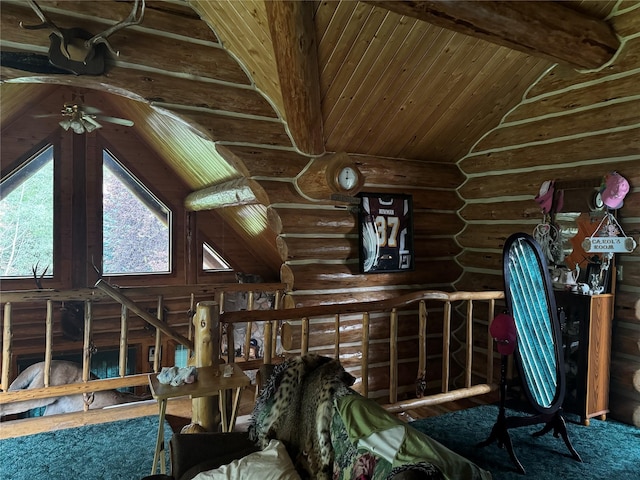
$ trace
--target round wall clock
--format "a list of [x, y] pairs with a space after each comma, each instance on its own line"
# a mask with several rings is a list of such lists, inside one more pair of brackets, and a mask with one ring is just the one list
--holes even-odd
[[354, 167], [349, 166], [345, 166], [338, 172], [338, 184], [342, 189], [347, 190], [351, 190], [358, 185], [359, 181], [359, 174]]
[[345, 195], [351, 197], [355, 196], [364, 187], [364, 177], [357, 165], [345, 152], [332, 153], [312, 160], [308, 166], [296, 179], [297, 187], [303, 195], [313, 199], [324, 200], [328, 199], [334, 194]]

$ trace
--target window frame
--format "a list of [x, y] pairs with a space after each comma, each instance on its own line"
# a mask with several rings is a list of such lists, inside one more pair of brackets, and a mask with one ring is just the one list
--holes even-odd
[[[175, 211], [161, 199], [158, 196], [152, 189], [135, 174], [131, 171], [124, 161], [119, 158], [113, 151], [107, 148], [100, 149], [100, 184], [101, 188], [100, 199], [100, 206], [101, 210], [100, 221], [100, 229], [101, 261], [100, 269], [104, 269], [104, 261], [103, 257], [104, 249], [104, 229], [103, 192], [102, 188], [104, 185], [104, 157], [105, 152], [117, 166], [123, 170], [127, 179], [122, 181], [131, 189], [139, 192], [136, 195], [139, 199], [149, 210], [153, 210], [151, 203], [157, 202], [167, 209], [167, 226], [169, 234], [168, 245], [168, 271], [156, 272], [136, 272], [112, 273], [106, 276], [114, 277], [135, 276], [147, 277], [149, 275], [169, 275], [175, 270], [173, 259], [174, 255], [173, 246], [173, 241], [174, 235], [173, 228]], [[160, 213], [152, 212], [160, 218]], [[143, 195], [149, 198], [142, 198]]]
[[[65, 243], [62, 238], [63, 232], [69, 229], [71, 224], [71, 216], [61, 205], [65, 198], [63, 192], [68, 191], [70, 179], [63, 172], [66, 167], [67, 159], [62, 155], [62, 151], [71, 144], [68, 140], [58, 135], [52, 134], [36, 144], [22, 155], [5, 164], [6, 158], [3, 158], [3, 164], [0, 173], [1, 178], [8, 176], [26, 164], [32, 158], [49, 147], [53, 147], [53, 251], [53, 276], [44, 276], [44, 288], [51, 288], [55, 289], [66, 288], [71, 277], [70, 263], [63, 260], [72, 250], [68, 245], [65, 252]], [[5, 291], [7, 286], [11, 289], [19, 290], [26, 289], [30, 290], [38, 288], [35, 281], [33, 277], [4, 277], [0, 279]], [[67, 197], [71, 196], [70, 192]]]

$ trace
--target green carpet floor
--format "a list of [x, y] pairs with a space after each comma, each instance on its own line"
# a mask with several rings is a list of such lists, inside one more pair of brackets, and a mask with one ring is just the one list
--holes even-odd
[[[138, 480], [151, 473], [158, 426], [157, 415], [55, 431], [10, 439], [0, 440], [0, 480], [60, 480], [83, 479], [126, 480]], [[169, 424], [165, 422], [165, 441], [168, 442], [171, 432]]]
[[[567, 426], [572, 443], [583, 459], [583, 464], [572, 460], [562, 440], [550, 434], [536, 438], [531, 436], [540, 426], [518, 428], [510, 431], [516, 454], [527, 471], [525, 476], [517, 473], [506, 451], [494, 444], [480, 449], [474, 446], [488, 437], [497, 416], [497, 406], [482, 406], [436, 417], [414, 421], [411, 425], [491, 472], [495, 480], [640, 480], [640, 429], [610, 420], [604, 421], [592, 420], [589, 428], [572, 422], [572, 416], [567, 416]], [[0, 441], [0, 480], [56, 480], [81, 479], [138, 480], [150, 474], [157, 431], [157, 416], [139, 418], [39, 434]], [[165, 442], [170, 438], [170, 427], [165, 424]]]
[[[556, 438], [550, 433], [542, 437], [532, 437], [532, 433], [541, 429], [540, 425], [509, 430], [515, 452], [526, 471], [526, 475], [518, 474], [506, 450], [498, 447], [497, 442], [482, 448], [475, 447], [478, 443], [487, 439], [497, 418], [498, 408], [492, 404], [412, 422], [412, 426], [425, 433], [454, 451], [472, 460], [479, 466], [491, 472], [495, 480], [640, 480], [640, 429], [635, 427], [610, 420], [602, 421], [593, 419], [588, 427], [577, 423], [578, 418], [566, 414], [568, 434], [573, 445], [583, 459], [583, 464], [571, 458], [562, 438]], [[508, 415], [514, 415], [513, 411], [507, 409]]]

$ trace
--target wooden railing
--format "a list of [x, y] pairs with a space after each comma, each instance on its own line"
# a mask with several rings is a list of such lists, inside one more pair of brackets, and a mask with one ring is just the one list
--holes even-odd
[[[385, 406], [389, 411], [398, 412], [413, 408], [488, 393], [498, 387], [493, 381], [493, 341], [487, 330], [494, 316], [496, 300], [504, 299], [504, 293], [499, 291], [483, 292], [459, 292], [421, 291], [382, 301], [319, 306], [260, 312], [225, 312], [220, 317], [221, 323], [231, 323], [243, 321], [268, 321], [274, 330], [281, 322], [296, 322], [300, 330], [300, 341], [297, 348], [288, 348], [289, 354], [305, 354], [310, 351], [309, 341], [313, 334], [312, 319], [334, 319], [333, 348], [334, 356], [339, 359], [341, 350], [341, 316], [357, 314], [361, 319], [361, 359], [360, 363], [361, 393], [368, 396], [369, 366], [370, 324], [371, 315], [380, 312], [389, 312], [389, 403]], [[439, 392], [404, 401], [398, 401], [398, 326], [399, 311], [412, 307], [418, 306], [417, 335], [419, 339], [419, 347], [416, 377], [427, 370], [427, 326], [428, 316], [426, 301], [441, 303], [443, 313], [441, 386]], [[452, 325], [454, 304], [466, 305], [463, 316], [465, 336], [464, 386], [452, 389], [450, 385]], [[487, 354], [483, 375], [485, 382], [472, 384], [473, 372], [473, 327], [477, 303], [486, 303]], [[264, 355], [265, 364], [273, 361], [270, 351]], [[287, 346], [287, 339], [281, 336], [282, 343]]]
[[[382, 301], [343, 304], [276, 310], [255, 310], [220, 313], [218, 306], [224, 304], [224, 291], [252, 291], [275, 292], [279, 300], [282, 284], [244, 284], [133, 289], [117, 289], [99, 282], [96, 288], [73, 292], [39, 291], [3, 293], [4, 313], [2, 382], [3, 390], [8, 385], [12, 338], [11, 327], [11, 304], [23, 301], [38, 301], [47, 302], [45, 362], [50, 362], [52, 354], [51, 315], [51, 301], [83, 300], [86, 306], [83, 367], [86, 372], [83, 383], [0, 393], [0, 404], [147, 384], [147, 374], [125, 375], [122, 365], [127, 345], [127, 312], [132, 311], [156, 327], [156, 345], [161, 334], [165, 335], [189, 347], [193, 347], [191, 335], [186, 337], [131, 303], [139, 295], [158, 295], [158, 312], [162, 311], [162, 299], [164, 295], [184, 294], [189, 297], [194, 313], [196, 295], [213, 298], [214, 302], [201, 302], [216, 310], [210, 313], [217, 323], [231, 325], [243, 322], [265, 322], [263, 359], [259, 362], [276, 363], [279, 356], [303, 354], [310, 352], [310, 338], [314, 336], [313, 323], [319, 319], [331, 319], [334, 325], [333, 342], [329, 347], [336, 358], [340, 358], [344, 344], [341, 340], [343, 317], [360, 317], [360, 390], [363, 395], [369, 395], [370, 329], [371, 317], [385, 311], [389, 316], [388, 345], [390, 354], [388, 361], [388, 401], [385, 408], [394, 412], [487, 393], [497, 388], [493, 381], [493, 341], [487, 331], [486, 356], [481, 382], [474, 382], [473, 345], [474, 322], [479, 311], [477, 304], [485, 304], [483, 327], [487, 329], [494, 314], [496, 301], [504, 298], [503, 292], [459, 292], [421, 291]], [[440, 390], [421, 397], [399, 400], [398, 372], [399, 368], [398, 336], [400, 317], [409, 318], [417, 311], [416, 333], [419, 346], [416, 377], [427, 370], [427, 323], [438, 317], [429, 313], [427, 302], [439, 305], [436, 310], [442, 319], [442, 349], [438, 354], [442, 360]], [[120, 341], [120, 378], [89, 380], [90, 347], [92, 302], [115, 299], [122, 305]], [[465, 352], [463, 386], [450, 386], [451, 369], [452, 321], [458, 324], [463, 323], [465, 332], [464, 348]], [[298, 345], [292, 345], [292, 330], [299, 328], [300, 341]], [[285, 350], [276, 354], [278, 339]], [[231, 349], [234, 341], [231, 337], [227, 342]], [[158, 371], [156, 358], [153, 371]]]
[[[195, 312], [198, 300], [205, 300], [218, 306], [217, 316], [225, 303], [225, 296], [245, 293], [248, 298], [247, 308], [253, 308], [254, 293], [274, 295], [278, 305], [285, 285], [281, 284], [252, 283], [148, 287], [115, 288], [100, 279], [94, 288], [63, 291], [53, 290], [7, 291], [1, 293], [0, 299], [3, 305], [2, 354], [2, 364], [0, 376], [0, 405], [8, 403], [130, 387], [148, 385], [148, 373], [126, 374], [127, 349], [131, 342], [129, 315], [133, 313], [155, 328], [155, 351], [152, 371], [157, 372], [160, 368], [160, 346], [164, 338], [169, 338], [191, 350], [194, 348], [193, 337], [193, 327], [190, 320]], [[12, 358], [14, 354], [14, 307], [21, 305], [39, 305], [44, 312], [42, 335], [45, 339], [44, 360], [45, 364], [44, 387], [25, 390], [7, 391], [11, 381]], [[82, 353], [83, 382], [65, 385], [51, 385], [49, 376], [54, 347], [54, 302], [81, 302], [84, 306], [84, 321]], [[119, 345], [119, 377], [92, 381], [90, 371], [95, 307], [111, 303], [112, 299], [120, 305], [119, 335], [112, 343]], [[173, 327], [161, 320], [164, 305], [170, 301], [188, 306], [189, 322], [186, 318], [180, 328]], [[154, 316], [137, 303], [144, 299], [146, 303], [153, 302], [159, 315]], [[248, 327], [247, 336], [252, 331]]]

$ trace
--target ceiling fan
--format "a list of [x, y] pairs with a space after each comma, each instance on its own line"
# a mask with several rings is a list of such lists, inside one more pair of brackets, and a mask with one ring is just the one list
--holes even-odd
[[[111, 123], [124, 126], [133, 126], [134, 122], [130, 120], [126, 119], [102, 115], [100, 110], [94, 107], [77, 103], [65, 103], [61, 111], [62, 116], [65, 117], [59, 124], [65, 131], [71, 130], [77, 134], [88, 133], [103, 127], [98, 121]], [[47, 114], [43, 115], [36, 115], [35, 118], [44, 118], [56, 116], [59, 114]]]

